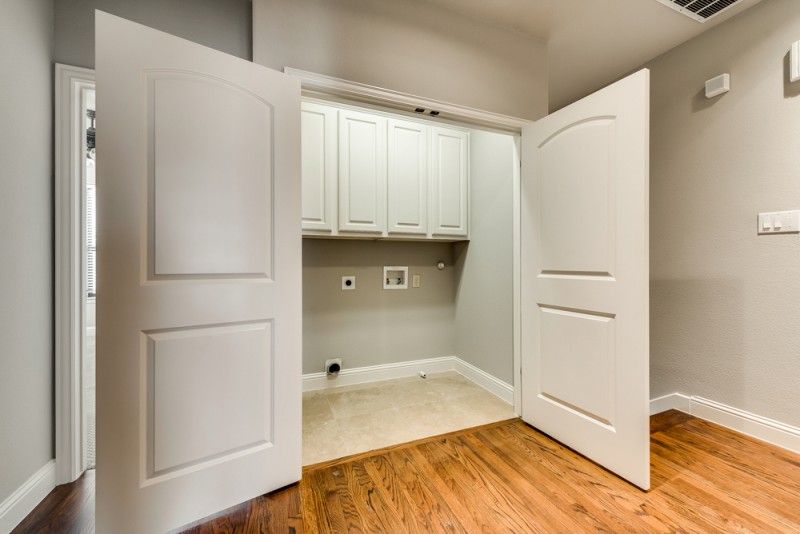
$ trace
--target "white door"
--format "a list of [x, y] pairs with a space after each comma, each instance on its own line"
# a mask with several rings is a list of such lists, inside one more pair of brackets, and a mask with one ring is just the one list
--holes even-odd
[[337, 159], [338, 109], [309, 102], [303, 102], [301, 108], [302, 195], [302, 228], [323, 235], [332, 235], [337, 221], [337, 206], [338, 174]]
[[370, 114], [348, 110], [339, 110], [339, 230], [349, 232], [383, 233], [386, 228], [387, 125], [386, 118]]
[[468, 237], [469, 176], [468, 163], [469, 135], [466, 131], [437, 127], [431, 127], [431, 172], [430, 176], [431, 234], [435, 236], [453, 236]]
[[296, 80], [257, 65], [97, 11], [96, 26], [99, 228], [97, 407], [98, 418], [96, 515], [98, 533], [160, 533], [296, 481], [301, 477], [301, 377], [300, 86]]
[[525, 421], [643, 489], [649, 488], [649, 210], [648, 206], [649, 154], [649, 71], [643, 70], [540, 120], [522, 131], [521, 232], [521, 290], [522, 416]]
[[427, 234], [428, 161], [428, 127], [419, 123], [396, 119], [388, 119], [388, 234]]

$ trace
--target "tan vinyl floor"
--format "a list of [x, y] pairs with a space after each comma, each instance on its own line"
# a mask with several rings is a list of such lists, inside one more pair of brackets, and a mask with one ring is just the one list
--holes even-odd
[[412, 377], [303, 393], [303, 465], [308, 465], [410, 441], [515, 417], [512, 406], [456, 372], [429, 374], [427, 378]]

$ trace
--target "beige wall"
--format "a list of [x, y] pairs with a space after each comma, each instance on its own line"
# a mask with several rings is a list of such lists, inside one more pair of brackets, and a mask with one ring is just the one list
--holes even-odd
[[470, 133], [471, 197], [470, 224], [470, 242], [455, 245], [457, 279], [455, 313], [456, 355], [508, 384], [513, 384], [513, 240], [513, 186], [514, 140], [512, 136], [476, 130]]
[[[454, 309], [454, 270], [451, 244], [430, 242], [420, 243], [404, 242], [303, 239], [303, 374], [323, 372], [325, 359], [342, 357], [344, 369], [453, 355], [455, 351], [453, 323]], [[382, 283], [383, 266], [409, 266], [409, 277], [415, 274], [421, 275], [421, 287], [402, 290], [383, 290]], [[356, 275], [356, 290], [341, 291], [341, 276]], [[440, 272], [435, 266], [440, 259], [446, 263], [446, 268]]]
[[0, 236], [3, 252], [0, 256], [0, 443], [0, 503], [53, 457], [53, 239], [52, 104], [53, 0], [4, 0], [0, 23], [0, 125]]
[[[651, 195], [651, 391], [653, 397], [677, 391], [707, 398], [793, 425], [800, 423], [800, 235], [756, 236], [756, 213], [800, 208], [800, 83], [788, 84], [786, 58], [791, 42], [800, 38], [800, 6], [796, 0], [766, 0], [746, 12], [654, 60], [648, 65], [652, 70]], [[725, 71], [731, 74], [731, 92], [710, 101], [703, 96], [704, 81]]]
[[252, 15], [251, 2], [246, 0], [55, 0], [55, 62], [94, 69], [94, 10], [98, 9], [245, 59], [252, 59], [251, 35], [252, 29]]
[[471, 107], [529, 119], [539, 118], [547, 113], [547, 63], [545, 43], [516, 32], [487, 24], [421, 0], [253, 0], [253, 27], [254, 61], [279, 70], [287, 66]]

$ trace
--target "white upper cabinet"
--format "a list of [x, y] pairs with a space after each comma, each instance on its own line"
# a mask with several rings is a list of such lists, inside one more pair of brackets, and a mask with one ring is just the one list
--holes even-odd
[[302, 105], [302, 208], [303, 235], [321, 237], [455, 241], [468, 239], [469, 173], [469, 132], [458, 128], [435, 126], [424, 120], [407, 119], [377, 111], [364, 111], [344, 105], [305, 101]]
[[388, 120], [388, 234], [420, 234], [425, 235], [427, 231], [428, 145], [428, 127], [420, 123], [395, 119]]
[[339, 230], [343, 232], [354, 232], [383, 234], [386, 227], [387, 130], [387, 119], [381, 116], [348, 110], [340, 110], [339, 115]]
[[338, 109], [309, 102], [303, 102], [301, 109], [302, 192], [302, 226], [304, 231], [318, 232], [324, 235], [329, 235], [335, 231], [337, 219], [337, 171], [337, 131]]
[[431, 185], [430, 189], [431, 209], [431, 234], [435, 236], [451, 236], [468, 237], [468, 207], [469, 203], [468, 176], [468, 150], [469, 140], [468, 133], [464, 131], [438, 127], [431, 127]]

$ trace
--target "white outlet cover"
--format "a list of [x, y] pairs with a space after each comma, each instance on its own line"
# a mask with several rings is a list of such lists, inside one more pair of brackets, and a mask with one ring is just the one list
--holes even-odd
[[790, 71], [789, 76], [790, 82], [795, 82], [800, 80], [800, 41], [796, 41], [792, 43], [790, 51]]

